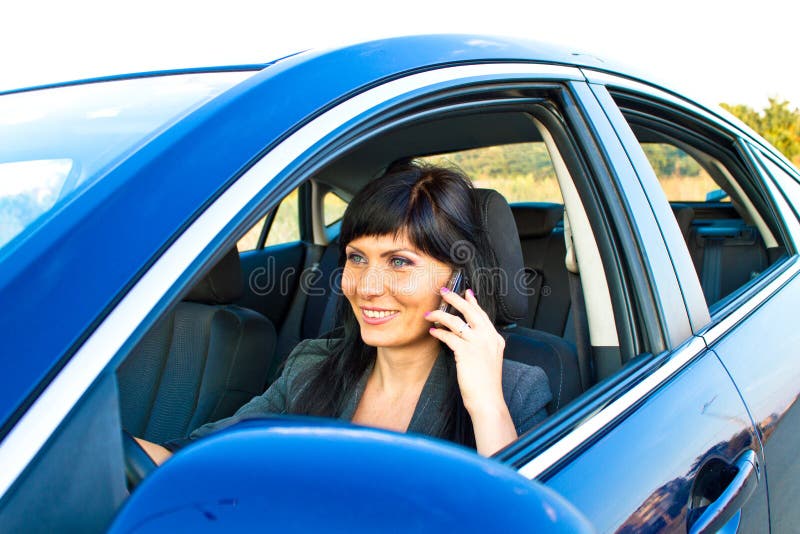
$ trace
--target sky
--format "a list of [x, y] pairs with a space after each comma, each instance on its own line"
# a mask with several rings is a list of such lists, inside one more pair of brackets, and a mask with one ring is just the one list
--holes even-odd
[[263, 62], [298, 51], [403, 34], [456, 33], [520, 36], [559, 45], [631, 67], [707, 103], [743, 103], [761, 110], [771, 96], [790, 101], [792, 108], [800, 106], [800, 69], [798, 35], [800, 0], [673, 0], [526, 0], [486, 0], [479, 2], [468, 0], [286, 0], [282, 2], [241, 0], [142, 0], [123, 2], [115, 0], [6, 0], [0, 3], [0, 90], [103, 75], [184, 67]]

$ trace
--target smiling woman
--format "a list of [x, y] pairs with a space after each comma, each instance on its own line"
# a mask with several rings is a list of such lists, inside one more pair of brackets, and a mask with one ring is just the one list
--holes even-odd
[[[431, 435], [476, 448], [480, 454], [492, 455], [546, 417], [545, 405], [552, 399], [547, 378], [541, 369], [503, 359], [505, 343], [492, 322], [496, 313], [496, 289], [484, 273], [497, 267], [481, 219], [477, 194], [467, 179], [456, 171], [411, 163], [393, 167], [354, 196], [344, 216], [341, 233], [342, 290], [346, 298], [339, 310], [342, 327], [334, 339], [302, 342], [289, 357], [282, 376], [262, 395], [253, 399], [230, 418], [205, 425], [189, 435], [190, 442], [248, 417], [277, 413], [302, 414], [338, 418], [373, 427]], [[470, 287], [463, 297], [444, 286], [455, 269], [461, 270]], [[159, 463], [170, 456], [162, 447], [139, 441]], [[176, 440], [165, 444], [168, 451], [181, 447], [187, 440]], [[453, 307], [458, 316], [438, 308], [443, 301]], [[466, 247], [469, 254], [454, 253]]]

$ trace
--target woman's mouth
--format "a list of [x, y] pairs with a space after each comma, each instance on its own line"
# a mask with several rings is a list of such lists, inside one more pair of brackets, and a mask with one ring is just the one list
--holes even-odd
[[383, 324], [389, 321], [399, 314], [399, 311], [395, 310], [382, 310], [361, 308], [362, 313], [362, 317], [365, 323], [372, 325], [376, 325]]

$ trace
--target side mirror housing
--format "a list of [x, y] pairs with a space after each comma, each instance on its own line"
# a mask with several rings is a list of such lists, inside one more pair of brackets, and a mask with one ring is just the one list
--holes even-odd
[[719, 202], [723, 200], [729, 196], [728, 193], [721, 189], [717, 189], [707, 193], [705, 198], [706, 202]]
[[383, 530], [440, 532], [460, 527], [473, 531], [503, 531], [592, 532], [592, 528], [575, 508], [547, 487], [522, 477], [513, 469], [457, 446], [428, 438], [305, 418], [277, 418], [245, 421], [180, 451], [147, 479], [133, 492], [112, 525], [111, 532], [214, 531], [290, 530], [295, 531]]

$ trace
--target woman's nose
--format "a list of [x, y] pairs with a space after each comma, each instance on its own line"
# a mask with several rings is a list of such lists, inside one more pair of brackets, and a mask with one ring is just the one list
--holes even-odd
[[383, 269], [376, 267], [371, 267], [363, 271], [358, 282], [357, 290], [361, 296], [379, 295], [384, 293], [386, 282], [386, 274]]

